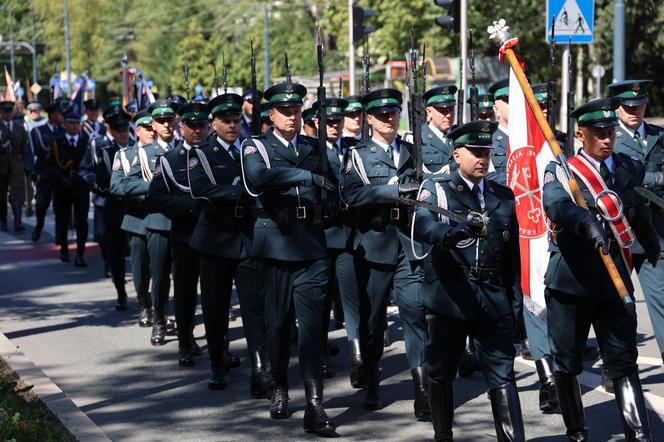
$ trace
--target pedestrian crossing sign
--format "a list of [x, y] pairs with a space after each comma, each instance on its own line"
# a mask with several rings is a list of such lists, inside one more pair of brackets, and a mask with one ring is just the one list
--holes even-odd
[[555, 19], [555, 38], [558, 43], [588, 44], [593, 42], [594, 18], [594, 0], [547, 0], [547, 7], [546, 40], [550, 42], [552, 24]]

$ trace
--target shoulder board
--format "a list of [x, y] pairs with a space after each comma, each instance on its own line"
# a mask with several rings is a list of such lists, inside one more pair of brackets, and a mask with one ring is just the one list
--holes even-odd
[[357, 150], [362, 149], [368, 147], [367, 144], [364, 144], [360, 142], [360, 143], [357, 144], [352, 146], [349, 146], [350, 149], [355, 149]]
[[431, 181], [436, 182], [446, 182], [451, 180], [452, 175], [450, 174], [436, 174], [429, 178]]

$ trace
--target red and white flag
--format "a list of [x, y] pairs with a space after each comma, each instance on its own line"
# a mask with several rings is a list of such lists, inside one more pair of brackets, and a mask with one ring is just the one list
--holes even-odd
[[509, 99], [509, 134], [508, 141], [507, 184], [514, 192], [516, 203], [516, 209], [519, 225], [521, 268], [521, 285], [524, 296], [524, 304], [532, 313], [539, 314], [545, 310], [546, 306], [544, 298], [544, 275], [549, 261], [547, 223], [542, 201], [542, 190], [545, 167], [554, 157], [538, 124], [525, 98], [514, 72], [510, 68]]
[[6, 90], [4, 99], [5, 101], [9, 101], [16, 102], [15, 89], [15, 85], [13, 80], [6, 67], [3, 69], [5, 70]]

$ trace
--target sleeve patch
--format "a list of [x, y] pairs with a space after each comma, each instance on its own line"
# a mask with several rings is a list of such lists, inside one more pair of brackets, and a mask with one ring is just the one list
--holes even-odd
[[115, 171], [119, 170], [121, 167], [121, 162], [119, 158], [116, 158], [113, 163], [112, 168]]
[[257, 148], [254, 146], [248, 145], [244, 150], [244, 156], [246, 157], [254, 154], [257, 152]]
[[196, 158], [191, 158], [188, 164], [188, 169], [191, 170], [195, 168], [198, 164], [198, 159]]
[[544, 184], [550, 183], [551, 182], [555, 180], [555, 174], [550, 171], [546, 171], [544, 177]]
[[425, 201], [431, 196], [431, 192], [430, 191], [426, 189], [422, 189], [422, 190], [419, 194], [417, 200], [420, 201]]

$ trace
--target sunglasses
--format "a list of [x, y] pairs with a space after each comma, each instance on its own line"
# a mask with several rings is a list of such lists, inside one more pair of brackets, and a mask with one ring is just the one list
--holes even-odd
[[157, 124], [161, 124], [172, 123], [174, 120], [174, 118], [170, 117], [157, 117], [152, 119], [154, 120], [152, 121], [159, 123]]

